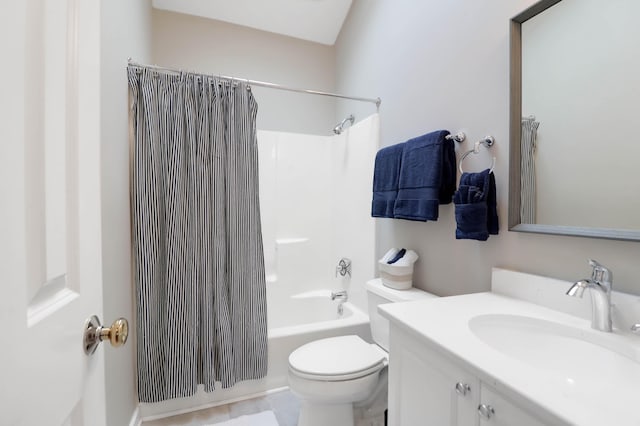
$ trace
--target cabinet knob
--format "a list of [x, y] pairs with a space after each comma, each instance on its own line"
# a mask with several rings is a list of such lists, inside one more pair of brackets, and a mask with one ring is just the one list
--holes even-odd
[[489, 420], [495, 413], [495, 412], [492, 406], [487, 404], [480, 404], [478, 407], [478, 412], [480, 416], [481, 417], [487, 420]]
[[467, 393], [470, 392], [471, 389], [469, 385], [465, 383], [459, 382], [455, 384], [455, 389], [458, 394], [462, 396], [466, 396]]

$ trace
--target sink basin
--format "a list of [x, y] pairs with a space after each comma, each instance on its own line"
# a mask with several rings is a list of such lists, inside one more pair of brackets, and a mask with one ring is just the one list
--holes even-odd
[[629, 382], [640, 383], [640, 345], [629, 337], [587, 329], [583, 329], [541, 319], [526, 316], [499, 314], [487, 314], [473, 317], [469, 321], [469, 327], [473, 334], [483, 342], [502, 354], [527, 364], [559, 379], [565, 384], [579, 390], [581, 385], [602, 386], [601, 390]]

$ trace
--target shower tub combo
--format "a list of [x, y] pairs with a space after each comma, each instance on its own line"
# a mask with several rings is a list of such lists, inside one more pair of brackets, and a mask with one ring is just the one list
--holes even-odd
[[[259, 148], [260, 194], [262, 230], [267, 283], [268, 371], [265, 378], [240, 382], [229, 388], [207, 393], [200, 389], [194, 396], [151, 404], [140, 404], [140, 415], [145, 420], [160, 418], [259, 396], [288, 386], [288, 358], [290, 353], [302, 345], [318, 339], [343, 335], [357, 335], [371, 342], [368, 314], [359, 307], [366, 307], [365, 281], [374, 275], [375, 224], [370, 215], [370, 193], [373, 165], [378, 143], [378, 116], [374, 115], [329, 137], [265, 131], [258, 131]], [[342, 273], [338, 261], [345, 255], [352, 259], [354, 268], [352, 277]], [[331, 293], [347, 289], [349, 301], [340, 296], [332, 298]], [[343, 313], [337, 312], [340, 305]]]

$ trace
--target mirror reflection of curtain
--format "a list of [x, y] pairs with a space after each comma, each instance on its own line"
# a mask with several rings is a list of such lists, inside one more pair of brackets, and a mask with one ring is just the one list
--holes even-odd
[[521, 194], [520, 223], [531, 224], [536, 223], [536, 186], [535, 163], [535, 157], [537, 134], [537, 130], [540, 123], [536, 121], [534, 117], [527, 117], [522, 119], [521, 124], [522, 133], [521, 138]]

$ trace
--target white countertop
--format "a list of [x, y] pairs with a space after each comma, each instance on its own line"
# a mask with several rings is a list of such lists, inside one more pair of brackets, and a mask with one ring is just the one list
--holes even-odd
[[[598, 333], [597, 338], [614, 344], [624, 341], [625, 346], [631, 344], [636, 362], [640, 362], [640, 336], [623, 335], [618, 332], [606, 333], [593, 330], [589, 320], [527, 302], [494, 293], [473, 294], [383, 305], [379, 306], [379, 312], [395, 326], [414, 335], [435, 349], [460, 361], [461, 366], [506, 395], [515, 395], [518, 402], [526, 401], [531, 409], [543, 408], [560, 421], [578, 425], [640, 425], [640, 368], [630, 370], [627, 381], [611, 384], [603, 374], [598, 377], [588, 371], [572, 373], [571, 377], [558, 372], [549, 371], [506, 355], [479, 339], [469, 327], [469, 321], [474, 317], [490, 314], [523, 316], [545, 320], [576, 328], [585, 333]], [[592, 372], [598, 369], [599, 365], [591, 365]], [[549, 351], [554, 351], [554, 347], [550, 344]]]

